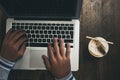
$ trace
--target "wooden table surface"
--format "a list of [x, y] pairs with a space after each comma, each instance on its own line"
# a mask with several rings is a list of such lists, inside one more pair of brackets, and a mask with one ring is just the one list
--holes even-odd
[[[80, 60], [79, 58], [80, 63], [80, 67], [79, 71], [75, 72], [73, 72], [75, 77], [76, 77], [76, 80], [120, 80], [120, 41], [120, 0], [84, 0], [83, 3], [83, 8], [82, 6], [80, 21], [81, 21], [80, 36], [80, 55], [79, 53]], [[99, 59], [95, 59], [88, 55], [89, 53], [87, 48], [89, 41], [89, 40], [84, 37], [89, 36], [95, 37], [99, 36], [103, 37], [109, 41], [113, 41], [114, 43], [114, 45], [109, 45], [109, 50], [108, 54], [104, 57]], [[9, 80], [53, 80], [54, 77], [48, 72], [46, 71], [24, 71], [16, 70], [18, 71], [12, 70], [9, 76]], [[3, 35], [5, 32], [5, 20], [6, 18], [2, 12], [0, 12], [0, 45], [1, 45], [4, 35]]]

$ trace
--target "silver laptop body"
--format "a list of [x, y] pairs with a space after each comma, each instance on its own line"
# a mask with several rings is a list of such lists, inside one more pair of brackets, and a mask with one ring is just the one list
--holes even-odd
[[[59, 16], [57, 14], [57, 17], [52, 15], [47, 19], [47, 17], [46, 17], [42, 14], [38, 16], [36, 20], [35, 17], [37, 16], [30, 16], [30, 13], [28, 17], [26, 14], [25, 15], [25, 16], [17, 17], [17, 18], [15, 17], [16, 15], [13, 17], [13, 15], [7, 19], [6, 24], [6, 31], [7, 33], [9, 29], [12, 28], [16, 30], [18, 29], [22, 29], [26, 31], [28, 33], [26, 33], [29, 38], [27, 45], [26, 51], [21, 59], [17, 61], [14, 67], [14, 69], [31, 70], [46, 70], [42, 57], [42, 55], [47, 55], [47, 43], [49, 42], [53, 43], [52, 42], [53, 37], [62, 38], [64, 39], [66, 43], [69, 42], [70, 42], [71, 46], [71, 52], [70, 56], [71, 62], [71, 70], [73, 71], [77, 71], [79, 68], [79, 49], [80, 29], [80, 23], [78, 14], [80, 13], [81, 6], [77, 6], [82, 3], [81, 0], [76, 0], [76, 5], [75, 9], [77, 10], [76, 13], [77, 16], [74, 19], [73, 15], [72, 18], [71, 15], [66, 17], [67, 16], [62, 16], [63, 14]], [[5, 8], [3, 8], [6, 13], [8, 13], [9, 12], [5, 11]], [[28, 18], [23, 19], [21, 19], [25, 17], [26, 17]], [[72, 0], [71, 0], [71, 4], [70, 5], [72, 4]], [[3, 5], [2, 5], [3, 7], [5, 6]], [[61, 13], [63, 13], [62, 10]], [[55, 18], [55, 19], [52, 18], [56, 17]], [[70, 16], [71, 18], [69, 19]], [[51, 12], [50, 14], [52, 14]], [[55, 14], [54, 12], [53, 14]], [[40, 16], [42, 15], [42, 17]]]

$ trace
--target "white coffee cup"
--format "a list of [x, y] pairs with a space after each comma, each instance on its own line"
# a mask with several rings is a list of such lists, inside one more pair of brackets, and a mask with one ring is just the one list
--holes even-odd
[[100, 37], [95, 37], [95, 39], [91, 39], [88, 45], [88, 49], [91, 55], [98, 58], [105, 56], [108, 52], [109, 48], [109, 46], [107, 42], [104, 38]]

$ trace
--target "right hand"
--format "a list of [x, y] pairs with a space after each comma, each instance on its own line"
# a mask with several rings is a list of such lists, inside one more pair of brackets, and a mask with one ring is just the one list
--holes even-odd
[[67, 44], [66, 53], [64, 47], [64, 42], [61, 38], [60, 41], [60, 46], [59, 48], [57, 40], [55, 37], [53, 41], [54, 47], [54, 48], [53, 50], [50, 44], [48, 46], [48, 51], [49, 59], [48, 57], [44, 55], [43, 57], [46, 67], [55, 77], [59, 79], [64, 77], [68, 75], [69, 74], [71, 70], [70, 59], [70, 44]]
[[0, 55], [4, 58], [10, 61], [14, 61], [13, 62], [17, 60], [22, 57], [25, 51], [26, 47], [25, 43], [27, 40], [27, 36], [25, 34], [26, 32], [22, 30], [16, 30], [10, 29], [7, 33], [3, 42]]

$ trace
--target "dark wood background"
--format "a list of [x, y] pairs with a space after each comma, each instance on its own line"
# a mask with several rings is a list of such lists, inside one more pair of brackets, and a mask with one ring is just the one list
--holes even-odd
[[[80, 36], [80, 67], [79, 71], [75, 72], [73, 72], [75, 77], [76, 77], [76, 80], [120, 80], [120, 0], [84, 0], [83, 3], [83, 8], [82, 6], [80, 21], [81, 21]], [[96, 59], [90, 56], [87, 48], [89, 40], [84, 37], [89, 36], [95, 37], [99, 36], [103, 37], [109, 41], [113, 41], [115, 43], [114, 45], [110, 45], [110, 48], [108, 53], [105, 57], [98, 59]], [[54, 78], [49, 72], [45, 71], [28, 71], [12, 70], [9, 76], [9, 80], [53, 80]], [[6, 18], [2, 12], [0, 12], [0, 44], [1, 46], [2, 42], [4, 36], [5, 30], [5, 20]]]

